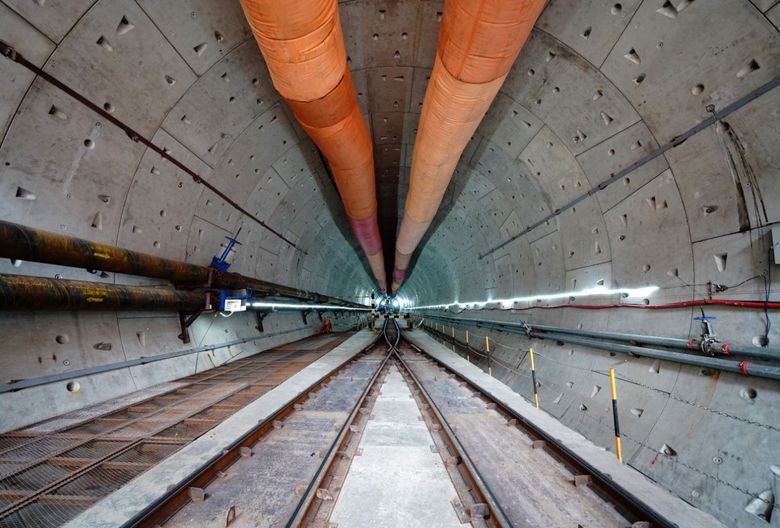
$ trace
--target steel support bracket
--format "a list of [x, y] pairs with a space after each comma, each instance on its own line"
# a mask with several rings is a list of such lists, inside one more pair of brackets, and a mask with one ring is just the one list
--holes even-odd
[[179, 319], [181, 332], [177, 337], [185, 344], [190, 344], [190, 338], [188, 329], [192, 324], [204, 311], [199, 311], [197, 312], [179, 312]]
[[192, 312], [179, 312], [179, 319], [181, 332], [177, 337], [185, 344], [190, 344], [190, 338], [188, 329], [202, 313], [211, 312], [213, 311], [211, 304], [211, 292], [206, 292], [206, 302], [203, 310]]
[[307, 320], [308, 314], [312, 312], [314, 310], [309, 309], [307, 310], [303, 310], [301, 313], [302, 321], [304, 325], [308, 325], [308, 321]]
[[273, 311], [255, 311], [256, 319], [256, 329], [260, 332], [264, 332], [263, 320]]

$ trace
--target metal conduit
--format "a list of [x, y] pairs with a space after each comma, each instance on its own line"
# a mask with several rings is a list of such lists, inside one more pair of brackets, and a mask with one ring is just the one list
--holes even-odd
[[168, 280], [177, 285], [234, 289], [250, 288], [262, 295], [286, 297], [325, 304], [360, 308], [364, 305], [317, 293], [276, 284], [230, 272], [222, 273], [213, 268], [195, 265], [67, 236], [0, 220], [0, 258], [44, 263], [148, 277]]
[[657, 349], [617, 343], [582, 337], [577, 337], [565, 334], [548, 333], [543, 338], [554, 339], [566, 343], [595, 348], [610, 351], [619, 352], [706, 368], [771, 379], [780, 380], [780, 366], [758, 364], [747, 361], [739, 361], [687, 354]]
[[686, 339], [618, 333], [589, 331], [542, 325], [528, 325], [534, 331], [551, 332], [616, 341], [634, 343], [690, 350], [697, 350], [711, 354], [718, 354], [748, 357], [756, 359], [780, 361], [780, 350], [776, 349], [751, 346], [738, 346], [727, 341], [723, 342], [712, 342], [696, 339]]
[[539, 325], [522, 322], [518, 323], [490, 320], [481, 320], [462, 318], [454, 318], [439, 316], [428, 316], [431, 318], [463, 322], [467, 321], [478, 326], [491, 327], [499, 329], [518, 329], [527, 336], [530, 330], [532, 336], [545, 337], [537, 334], [538, 332], [567, 334], [577, 336], [608, 340], [659, 346], [689, 350], [695, 350], [713, 354], [720, 354], [746, 357], [763, 360], [780, 361], [780, 350], [772, 348], [766, 348], [751, 346], [737, 346], [727, 341], [723, 342], [707, 342], [697, 339], [686, 339], [607, 332], [592, 331], [545, 325]]
[[[598, 335], [602, 333], [567, 329], [571, 333], [553, 332], [539, 330], [543, 334], [532, 333], [531, 337], [556, 340], [564, 343], [578, 345], [608, 351], [624, 353], [706, 368], [771, 379], [780, 380], [780, 366], [712, 357], [619, 343], [602, 338], [588, 337], [586, 335]], [[496, 321], [428, 315], [427, 318], [437, 320], [495, 329], [517, 334], [528, 335], [528, 330], [536, 331], [534, 325]], [[638, 336], [653, 339], [666, 339], [647, 336]], [[585, 332], [585, 335], [578, 335], [574, 332]], [[629, 334], [617, 334], [615, 335], [632, 336]], [[777, 355], [772, 357], [777, 360]]]

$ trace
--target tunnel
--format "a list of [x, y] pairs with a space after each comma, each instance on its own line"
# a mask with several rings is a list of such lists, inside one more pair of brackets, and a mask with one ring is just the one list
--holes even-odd
[[780, 186], [780, 1], [761, 0], [0, 0], [0, 527], [241, 526], [780, 527], [780, 241]]

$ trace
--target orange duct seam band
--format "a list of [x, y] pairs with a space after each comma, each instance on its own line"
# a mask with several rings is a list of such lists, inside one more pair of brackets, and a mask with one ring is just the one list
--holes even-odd
[[[365, 121], [359, 108], [355, 105], [348, 116], [344, 119], [330, 126], [322, 127], [312, 127], [302, 124], [302, 126], [322, 151], [324, 156], [328, 159], [330, 166], [335, 169], [348, 169], [364, 165], [366, 161], [373, 159], [372, 141]], [[373, 167], [370, 172], [373, 174]]]
[[293, 4], [276, 0], [241, 0], [245, 15], [256, 37], [267, 36], [268, 39], [285, 40], [292, 40], [310, 34], [314, 28], [328, 24], [333, 20], [338, 3], [333, 0], [296, 0], [293, 9]]
[[309, 101], [321, 98], [335, 88], [343, 77], [346, 66], [346, 54], [341, 26], [338, 16], [338, 3], [333, 0], [295, 0], [294, 5], [276, 0], [241, 0], [251, 28], [259, 45], [269, 69], [275, 87], [284, 98], [302, 101]]
[[443, 16], [438, 42], [437, 53], [447, 70], [456, 78], [469, 83], [478, 84], [491, 81], [508, 73], [532, 29], [544, 6], [544, 0], [447, 0]]
[[356, 99], [356, 93], [350, 71], [344, 64], [345, 73], [338, 85], [326, 95], [315, 100], [309, 101], [298, 101], [291, 99], [285, 99], [297, 120], [305, 127], [318, 128], [331, 126], [347, 118], [353, 111]]

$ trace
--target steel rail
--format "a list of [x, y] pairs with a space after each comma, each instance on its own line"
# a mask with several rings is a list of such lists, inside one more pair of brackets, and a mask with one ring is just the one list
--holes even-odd
[[658, 512], [633, 494], [615, 482], [610, 475], [602, 472], [585, 459], [567, 447], [559, 440], [547, 432], [531, 423], [522, 415], [505, 405], [494, 395], [488, 390], [478, 387], [448, 366], [410, 342], [411, 347], [421, 354], [429, 358], [441, 367], [455, 376], [474, 390], [487, 398], [506, 414], [517, 420], [517, 424], [521, 426], [530, 436], [542, 439], [561, 462], [582, 472], [590, 475], [603, 491], [608, 494], [614, 504], [623, 506], [639, 518], [651, 522], [653, 526], [661, 528], [679, 528], [679, 526], [665, 518], [662, 512]]
[[[435, 418], [441, 425], [447, 440], [459, 455], [466, 467], [467, 471], [477, 488], [479, 493], [486, 501], [490, 514], [490, 518], [495, 520], [502, 528], [511, 528], [515, 526], [511, 521], [469, 454], [458, 438], [451, 426], [430, 394], [417, 377], [407, 363], [401, 356], [400, 351], [396, 349], [393, 352], [423, 398], [430, 407]], [[398, 329], [399, 337], [402, 332]]]
[[234, 439], [228, 446], [195, 469], [177, 485], [172, 487], [162, 496], [148, 505], [121, 526], [126, 527], [142, 526], [156, 527], [174, 515], [178, 510], [189, 502], [188, 491], [189, 487], [203, 487], [207, 485], [217, 476], [219, 471], [233, 464], [240, 456], [240, 448], [245, 447], [250, 447], [262, 438], [273, 427], [273, 423], [285, 417], [294, 412], [296, 404], [303, 402], [313, 392], [354, 362], [359, 355], [368, 351], [376, 346], [376, 341], [372, 341], [351, 359], [332, 371], [324, 375], [296, 396], [291, 398], [274, 413], [251, 430]]
[[329, 448], [323, 460], [292, 513], [284, 527], [289, 528], [301, 525], [301, 522], [309, 516], [316, 494], [319, 485], [330, 472], [339, 450], [349, 440], [350, 426], [354, 424], [360, 410], [388, 362], [393, 352], [391, 352], [385, 356], [353, 407], [349, 415], [341, 427], [337, 436]]

